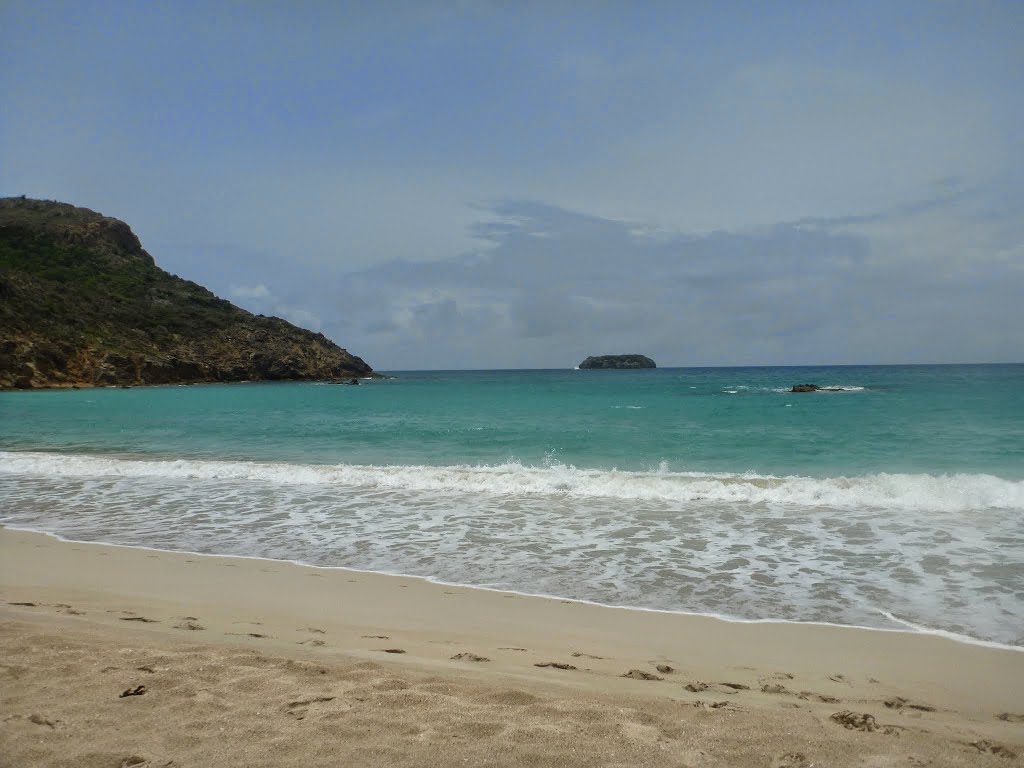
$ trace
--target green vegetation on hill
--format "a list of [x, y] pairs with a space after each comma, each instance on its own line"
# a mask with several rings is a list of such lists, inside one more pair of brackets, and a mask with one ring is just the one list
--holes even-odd
[[656, 363], [648, 357], [638, 354], [590, 356], [580, 363], [579, 369], [636, 369], [657, 368]]
[[338, 379], [371, 374], [370, 366], [322, 336], [276, 318], [253, 315], [218, 297], [204, 287], [160, 270], [126, 223], [89, 210], [55, 202], [16, 198], [0, 199], [0, 387], [182, 383], [209, 381]]

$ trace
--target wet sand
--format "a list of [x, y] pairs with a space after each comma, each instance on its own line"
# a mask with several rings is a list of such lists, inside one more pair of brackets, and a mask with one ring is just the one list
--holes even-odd
[[963, 644], [935, 636], [810, 625], [733, 623], [707, 617], [652, 613], [434, 584], [418, 579], [245, 559], [211, 557], [59, 541], [46, 535], [1, 529], [0, 539], [0, 766], [310, 766], [530, 765], [535, 766], [1007, 766], [1021, 763], [1024, 752], [1024, 652]]

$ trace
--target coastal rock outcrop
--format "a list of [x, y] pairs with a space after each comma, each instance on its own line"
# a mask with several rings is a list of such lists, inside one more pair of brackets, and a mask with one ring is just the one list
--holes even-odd
[[370, 366], [321, 334], [302, 329], [279, 318], [255, 315], [219, 298], [204, 287], [161, 270], [126, 223], [70, 204], [21, 198], [0, 198], [0, 388], [87, 386], [118, 386], [258, 380], [345, 380], [374, 375]]
[[657, 367], [655, 361], [643, 355], [637, 354], [589, 356], [578, 365], [579, 369], [648, 369]]
[[824, 387], [814, 384], [795, 384], [790, 391], [792, 393], [821, 392], [842, 392], [849, 391], [849, 389], [845, 387]]

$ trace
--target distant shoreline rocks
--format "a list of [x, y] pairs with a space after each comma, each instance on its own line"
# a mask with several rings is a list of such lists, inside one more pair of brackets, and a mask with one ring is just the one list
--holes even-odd
[[582, 370], [589, 369], [653, 369], [657, 367], [655, 361], [643, 355], [637, 354], [589, 356], [579, 364], [578, 368]]
[[792, 393], [819, 392], [840, 392], [851, 391], [850, 389], [843, 387], [824, 387], [814, 384], [795, 384], [790, 391]]

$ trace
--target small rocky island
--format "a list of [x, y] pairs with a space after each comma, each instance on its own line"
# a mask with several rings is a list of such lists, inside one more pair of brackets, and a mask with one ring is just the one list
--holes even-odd
[[0, 389], [96, 386], [123, 386], [257, 380], [328, 380], [358, 384], [358, 377], [376, 376], [370, 366], [321, 334], [302, 329], [279, 318], [254, 315], [213, 294], [204, 287], [161, 270], [126, 223], [83, 208], [57, 202], [19, 198], [0, 198]]
[[590, 356], [578, 365], [579, 369], [652, 369], [657, 367], [655, 361], [643, 355], [637, 354]]

